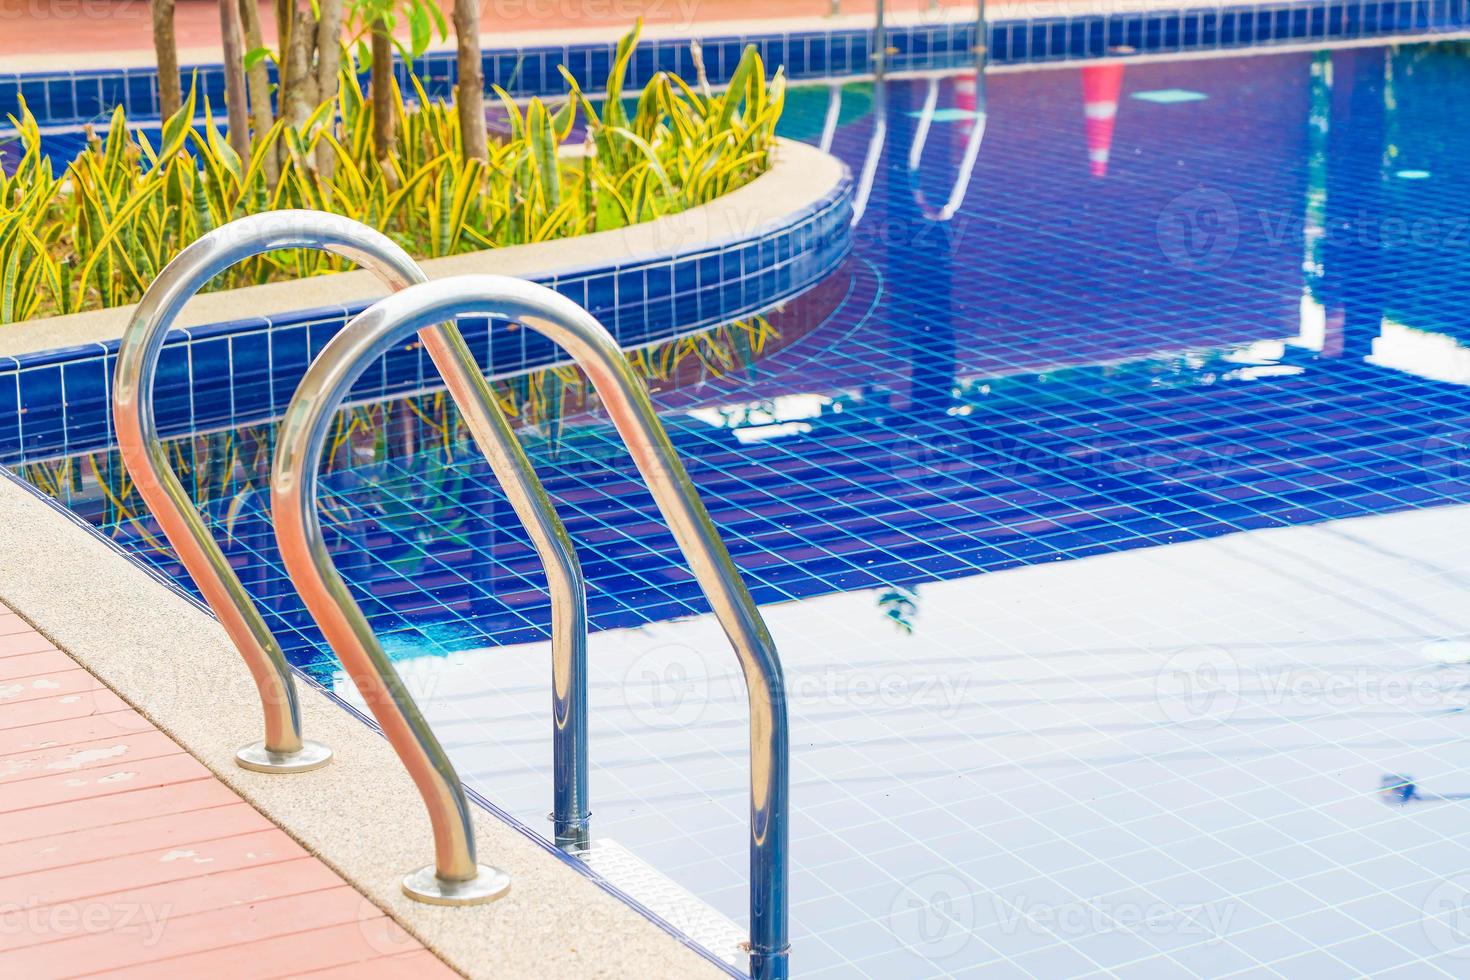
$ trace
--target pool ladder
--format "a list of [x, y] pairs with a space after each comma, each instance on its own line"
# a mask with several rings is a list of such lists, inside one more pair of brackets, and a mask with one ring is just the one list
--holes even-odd
[[282, 773], [311, 771], [330, 762], [331, 749], [303, 738], [294, 679], [284, 654], [171, 468], [157, 432], [152, 403], [157, 366], [168, 331], [187, 301], [214, 276], [244, 259], [277, 249], [312, 248], [343, 256], [373, 271], [395, 292], [353, 318], [313, 360], [281, 420], [271, 480], [271, 511], [283, 560], [308, 609], [358, 688], [425, 801], [433, 830], [436, 862], [406, 875], [402, 888], [411, 898], [436, 904], [463, 905], [495, 900], [510, 889], [509, 876], [478, 863], [469, 805], [458, 775], [333, 564], [317, 514], [318, 470], [328, 427], [355, 382], [372, 362], [417, 333], [538, 552], [546, 572], [552, 603], [554, 786], [554, 838], [560, 848], [576, 855], [589, 847], [585, 584], [570, 539], [453, 320], [474, 313], [519, 322], [563, 347], [589, 376], [736, 653], [747, 683], [750, 718], [750, 970], [757, 979], [788, 976], [789, 740], [782, 668], [770, 634], [654, 410], [644, 386], [607, 330], [586, 310], [545, 286], [498, 275], [463, 276], [432, 282], [403, 250], [380, 233], [341, 216], [307, 211], [280, 211], [238, 219], [207, 234], [183, 250], [149, 287], [122, 337], [114, 380], [113, 411], [123, 463], [185, 567], [247, 664], [262, 699], [266, 738], [239, 749], [236, 762], [251, 770]]
[[928, 201], [919, 182], [923, 155], [936, 112], [940, 85], [937, 76], [928, 80], [924, 103], [919, 114], [919, 123], [912, 139], [906, 163], [911, 195], [922, 216], [927, 220], [939, 222], [951, 220], [962, 204], [967, 193], [985, 134], [988, 117], [984, 56], [976, 70], [976, 105], [972, 112], [970, 128], [961, 161], [945, 202], [937, 207]]
[[[932, 221], [948, 221], [954, 216], [967, 193], [985, 131], [988, 114], [986, 92], [986, 72], [988, 64], [988, 24], [985, 0], [978, 0], [976, 11], [975, 45], [976, 103], [970, 132], [961, 162], [944, 205], [936, 208], [926, 201], [918, 180], [923, 153], [936, 111], [940, 77], [930, 74], [928, 78], [925, 102], [919, 113], [920, 121], [912, 140], [906, 163], [912, 195], [923, 217]], [[885, 23], [885, 0], [879, 0], [876, 5], [872, 62], [873, 93], [872, 112], [874, 123], [856, 185], [850, 223], [856, 228], [865, 214], [883, 153], [888, 129], [886, 105], [888, 58], [898, 51], [888, 45]], [[841, 117], [843, 83], [829, 83], [827, 107], [818, 146], [825, 152], [830, 152]]]

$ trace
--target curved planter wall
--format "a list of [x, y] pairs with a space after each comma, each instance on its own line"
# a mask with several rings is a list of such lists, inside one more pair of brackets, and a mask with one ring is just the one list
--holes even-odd
[[[842, 163], [812, 147], [783, 141], [770, 171], [723, 199], [668, 218], [611, 232], [423, 262], [431, 278], [470, 272], [491, 272], [523, 276], [547, 284], [592, 311], [628, 349], [759, 313], [806, 290], [830, 273], [850, 251], [851, 179]], [[166, 436], [266, 421], [283, 411], [312, 357], [353, 317], [383, 292], [369, 273], [346, 273], [204, 295], [193, 301], [163, 351], [155, 392], [160, 431]], [[108, 403], [118, 341], [132, 307], [0, 326], [0, 465], [106, 449], [113, 443]], [[532, 331], [475, 317], [459, 324], [487, 374], [506, 376], [566, 361], [562, 353]], [[439, 385], [438, 374], [416, 341], [388, 355], [353, 388], [353, 400], [384, 400]], [[247, 310], [257, 315], [227, 318], [223, 314]]]

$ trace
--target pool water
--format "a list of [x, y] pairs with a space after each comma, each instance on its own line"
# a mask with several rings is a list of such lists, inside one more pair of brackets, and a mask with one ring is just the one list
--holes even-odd
[[[766, 344], [719, 377], [687, 367], [655, 395], [661, 414], [772, 628], [787, 666], [793, 725], [793, 971], [799, 975], [1461, 974], [1470, 938], [1459, 911], [1470, 882], [1454, 792], [1466, 789], [1465, 667], [1432, 664], [1433, 642], [1470, 633], [1470, 560], [1459, 554], [1470, 496], [1470, 137], [1454, 94], [1470, 85], [1470, 47], [1449, 43], [1000, 73], [905, 79], [794, 89], [783, 124], [787, 135], [821, 143], [833, 99], [840, 100], [829, 145], [867, 185], [852, 258], [828, 283], [773, 315]], [[366, 412], [325, 483], [324, 518], [340, 564], [470, 785], [543, 834], [550, 795], [548, 607], [535, 557], [485, 466], [427, 400]], [[527, 432], [528, 447], [579, 548], [590, 589], [594, 825], [739, 922], [746, 906], [745, 713], [738, 670], [632, 465], [593, 403]], [[181, 443], [212, 521], [295, 663], [349, 700], [355, 696], [290, 589], [273, 548], [262, 478], [272, 435], [266, 427]], [[149, 520], [54, 460], [22, 468], [166, 576], [183, 578]], [[1391, 807], [1379, 784], [1408, 772], [1423, 798]], [[985, 130], [967, 182], [965, 161], [982, 106]]]

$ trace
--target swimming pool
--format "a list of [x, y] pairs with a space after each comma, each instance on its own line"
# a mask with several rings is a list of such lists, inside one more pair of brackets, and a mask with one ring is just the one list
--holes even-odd
[[[801, 88], [789, 100], [786, 135], [829, 144], [857, 175], [872, 173], [851, 261], [828, 282], [758, 326], [709, 339], [730, 358], [718, 379], [687, 358], [655, 400], [774, 632], [787, 666], [793, 725], [793, 965], [801, 975], [1327, 972], [1455, 972], [1466, 943], [1453, 876], [1464, 868], [1454, 803], [1384, 806], [1379, 777], [1409, 771], [1432, 793], [1462, 789], [1464, 668], [1426, 666], [1420, 646], [1470, 630], [1455, 598], [1470, 570], [1450, 545], [1464, 524], [1470, 407], [1464, 292], [1470, 281], [1470, 156], [1451, 93], [1470, 81], [1468, 49], [1455, 43], [993, 73], [985, 84], [983, 142], [953, 218], [933, 220], [964, 171], [981, 100], [973, 73]], [[548, 610], [535, 557], [482, 462], [447, 429], [434, 396], [358, 412], [327, 485], [326, 523], [347, 576], [470, 785], [542, 834], [551, 778], [546, 716]], [[529, 448], [581, 551], [590, 589], [594, 836], [614, 839], [737, 921], [745, 914], [745, 723], [740, 677], [663, 525], [596, 405], [573, 404], [529, 434]], [[264, 512], [268, 426], [180, 442], [212, 521], [293, 660], [321, 683], [353, 697], [286, 582]], [[136, 506], [108, 499], [86, 470], [110, 463], [31, 462], [21, 469], [172, 579], [181, 574]]]

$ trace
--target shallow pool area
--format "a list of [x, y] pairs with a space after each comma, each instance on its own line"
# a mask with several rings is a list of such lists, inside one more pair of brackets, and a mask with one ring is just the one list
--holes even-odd
[[[792, 87], [781, 133], [831, 149], [857, 181], [852, 255], [823, 283], [767, 315], [657, 344], [642, 354], [658, 411], [782, 650], [792, 720], [792, 969], [799, 976], [1462, 975], [1469, 950], [1470, 853], [1462, 839], [1470, 675], [1453, 642], [1470, 636], [1470, 561], [1459, 547], [1470, 520], [1470, 139], [1453, 93], [1470, 86], [1470, 41], [862, 79]], [[504, 379], [532, 459], [577, 546], [589, 585], [593, 838], [613, 840], [738, 924], [746, 914], [747, 729], [741, 672], [600, 404], [571, 373]], [[331, 442], [321, 514], [338, 565], [471, 789], [539, 835], [550, 835], [549, 604], [536, 553], [442, 391], [346, 410]], [[359, 699], [296, 596], [276, 550], [265, 483], [276, 433], [261, 422], [172, 440], [169, 454], [295, 666], [351, 704]], [[13, 468], [182, 590], [189, 581], [111, 454], [21, 459]]]

